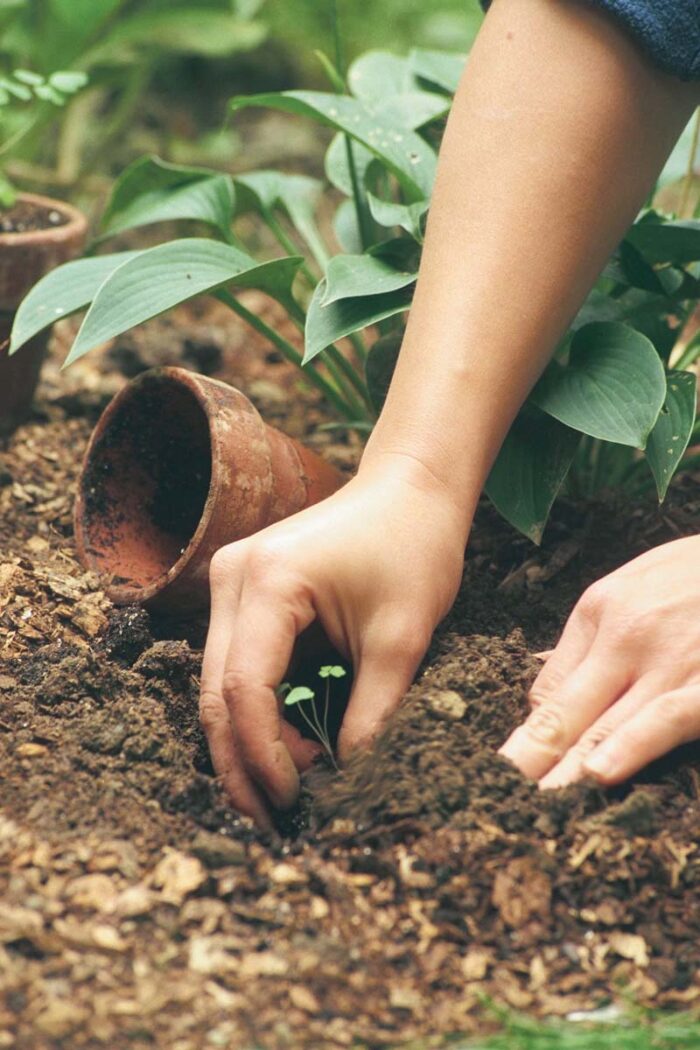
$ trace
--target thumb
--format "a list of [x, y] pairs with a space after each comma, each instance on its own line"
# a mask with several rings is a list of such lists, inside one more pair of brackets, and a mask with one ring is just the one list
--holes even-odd
[[417, 646], [414, 640], [408, 636], [402, 639], [399, 646], [382, 644], [374, 647], [370, 642], [361, 653], [350, 698], [338, 739], [338, 752], [341, 762], [346, 762], [356, 748], [367, 747], [380, 731], [391, 714], [397, 709], [410, 686], [427, 646]]

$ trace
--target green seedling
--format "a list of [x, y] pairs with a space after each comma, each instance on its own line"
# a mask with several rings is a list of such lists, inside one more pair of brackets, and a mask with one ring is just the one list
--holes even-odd
[[280, 695], [284, 695], [284, 707], [298, 706], [299, 712], [306, 723], [323, 746], [334, 768], [338, 770], [328, 731], [328, 717], [330, 701], [330, 691], [331, 679], [338, 679], [345, 676], [346, 672], [343, 667], [335, 665], [324, 665], [319, 670], [319, 677], [325, 680], [325, 686], [322, 716], [319, 715], [315, 692], [306, 686], [299, 686], [292, 688], [286, 683], [280, 687]]

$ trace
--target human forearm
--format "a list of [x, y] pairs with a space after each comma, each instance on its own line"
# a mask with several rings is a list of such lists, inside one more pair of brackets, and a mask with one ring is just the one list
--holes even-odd
[[572, 0], [555, 4], [545, 0], [495, 0], [473, 51], [446, 130], [417, 291], [397, 369], [387, 402], [364, 457], [363, 471], [396, 453], [415, 459], [446, 485], [462, 510], [466, 530], [487, 473], [512, 420], [607, 259], [640, 207], [697, 98], [697, 88], [658, 73], [609, 19]]

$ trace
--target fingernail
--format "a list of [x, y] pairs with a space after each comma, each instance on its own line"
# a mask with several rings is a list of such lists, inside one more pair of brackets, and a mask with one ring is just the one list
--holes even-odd
[[611, 749], [601, 747], [595, 751], [584, 761], [584, 769], [599, 779], [606, 780], [613, 776], [615, 765], [614, 755]]

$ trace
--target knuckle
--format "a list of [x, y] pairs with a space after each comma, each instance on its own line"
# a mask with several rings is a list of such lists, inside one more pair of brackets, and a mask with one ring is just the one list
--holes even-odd
[[559, 706], [551, 703], [544, 703], [534, 709], [524, 726], [531, 739], [542, 745], [556, 749], [560, 748], [563, 742], [565, 731], [565, 724], [562, 711]]
[[380, 643], [377, 647], [387, 659], [398, 662], [411, 663], [419, 663], [423, 657], [430, 643], [431, 633], [425, 626], [407, 618], [399, 618], [384, 626], [381, 633]]
[[228, 713], [221, 697], [212, 691], [202, 691], [199, 702], [199, 723], [207, 735], [228, 725]]
[[685, 695], [669, 695], [658, 702], [663, 721], [670, 726], [675, 737], [680, 741], [686, 740], [695, 735], [692, 731], [696, 720], [693, 716], [692, 706]]
[[222, 680], [222, 694], [225, 706], [230, 711], [235, 709], [245, 688], [248, 677], [240, 668], [234, 667], [226, 670]]
[[212, 557], [209, 570], [209, 578], [211, 587], [216, 588], [229, 581], [235, 564], [235, 560], [231, 550], [227, 547], [223, 547], [216, 551]]
[[576, 607], [576, 614], [590, 621], [598, 622], [614, 597], [616, 586], [611, 577], [604, 577], [588, 587], [581, 597]]
[[588, 729], [581, 737], [571, 750], [578, 755], [583, 757], [587, 756], [610, 736], [613, 729], [612, 725], [604, 721], [600, 721]]

